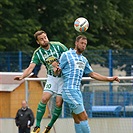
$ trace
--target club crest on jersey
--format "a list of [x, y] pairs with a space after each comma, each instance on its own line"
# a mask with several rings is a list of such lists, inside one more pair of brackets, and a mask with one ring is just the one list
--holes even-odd
[[46, 59], [46, 63], [50, 65], [51, 64], [55, 61], [57, 61], [57, 59], [53, 56], [50, 57]]

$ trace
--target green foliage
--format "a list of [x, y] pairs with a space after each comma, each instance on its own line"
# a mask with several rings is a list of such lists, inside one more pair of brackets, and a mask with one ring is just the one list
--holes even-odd
[[[31, 50], [34, 48], [30, 46], [31, 40], [34, 32], [41, 27], [41, 25], [38, 21], [37, 18], [38, 18], [36, 14], [35, 17], [32, 17], [34, 12], [34, 15], [36, 11], [36, 6], [34, 1], [28, 1], [26, 0], [22, 2], [20, 1], [15, 1], [11, 2], [7, 1], [3, 1], [3, 2], [1, 5], [2, 9], [1, 7], [0, 26], [0, 50], [3, 51], [16, 51], [23, 50], [23, 51]], [[27, 7], [29, 6], [30, 8]], [[32, 8], [33, 6], [33, 10]]]
[[[63, 0], [59, 1], [49, 0], [41, 1], [43, 0], [29, 0], [31, 1], [25, 0], [22, 1], [18, 0], [11, 0], [13, 1], [6, 0], [2, 0], [0, 6], [0, 45], [0, 50], [12, 51], [25, 50], [32, 49], [32, 47], [35, 47], [35, 42], [33, 36], [34, 32], [39, 29], [42, 29], [46, 31], [50, 40], [58, 40], [65, 44], [69, 47], [73, 47], [74, 45], [75, 36], [81, 34], [85, 34], [89, 39], [89, 44], [88, 49], [104, 49], [102, 48], [111, 49], [121, 49], [125, 48], [127, 49], [133, 48], [133, 41], [132, 37], [133, 29], [133, 11], [132, 7], [133, 5], [133, 1], [131, 0], [126, 1], [122, 0], [107, 0], [101, 1], [95, 0], [97, 1], [89, 0], [69, 0], [65, 1]], [[79, 33], [75, 30], [73, 26], [74, 20], [81, 16], [82, 16], [88, 19], [90, 23], [89, 29], [84, 33]]]
[[[74, 47], [74, 43], [76, 35], [82, 34], [86, 35], [88, 39], [88, 45], [87, 50], [107, 50], [111, 49], [116, 50], [129, 49], [133, 49], [133, 41], [132, 37], [133, 33], [133, 0], [106, 0], [102, 1], [98, 0], [55, 0], [22, 0], [1, 0], [0, 7], [0, 51], [31, 51], [37, 47], [36, 43], [33, 37], [34, 32], [40, 29], [45, 30], [48, 34], [49, 40], [57, 40], [63, 43], [68, 47]], [[82, 16], [89, 20], [90, 26], [86, 33], [80, 33], [75, 30], [73, 26], [75, 19]], [[100, 54], [98, 60], [93, 62], [101, 64], [102, 67], [103, 61], [107, 61], [102, 54]], [[128, 53], [124, 53], [128, 56], [131, 55]], [[116, 61], [115, 64], [119, 64], [119, 61]], [[122, 62], [120, 66], [124, 65]]]
[[80, 8], [82, 1], [80, 0], [77, 3], [77, 0], [57, 1], [50, 0], [46, 0], [44, 1], [40, 1], [39, 5], [42, 5], [38, 8], [40, 8], [40, 11], [41, 15], [40, 20], [42, 24], [42, 28], [47, 32], [50, 39], [51, 40], [59, 40], [65, 44], [69, 47], [73, 46], [74, 41], [75, 37], [78, 33], [75, 30], [73, 26], [74, 22], [75, 19], [82, 15], [82, 9]]
[[[97, 49], [98, 48], [102, 49], [104, 47], [108, 47], [108, 49], [120, 49], [127, 48], [125, 49], [132, 48], [133, 48], [133, 44], [131, 36], [133, 29], [132, 25], [133, 21], [132, 22], [133, 15], [132, 8], [130, 8], [130, 13], [127, 13], [129, 7], [133, 6], [133, 1], [129, 0], [125, 2], [124, 0], [122, 1], [118, 0], [116, 1], [112, 0], [96, 1], [91, 0], [87, 1], [87, 0], [86, 1], [83, 6], [85, 7], [83, 10], [87, 15], [90, 22], [90, 28], [88, 32], [94, 35], [93, 39], [91, 40], [91, 44], [89, 44], [93, 46]], [[96, 41], [93, 40], [95, 37]], [[127, 15], [122, 15], [124, 14], [129, 14]], [[85, 11], [88, 9], [88, 12]], [[126, 6], [125, 4], [126, 2]]]

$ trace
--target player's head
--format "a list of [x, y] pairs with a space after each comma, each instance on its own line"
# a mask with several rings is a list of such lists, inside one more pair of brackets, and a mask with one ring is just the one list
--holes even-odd
[[22, 109], [26, 109], [27, 107], [27, 103], [24, 99], [21, 104], [22, 104]]
[[46, 32], [42, 30], [38, 30], [40, 31], [37, 31], [34, 35], [35, 38], [37, 43], [44, 48], [47, 48], [49, 44], [49, 42]]
[[80, 54], [86, 49], [87, 43], [87, 37], [83, 35], [80, 35], [76, 37], [75, 46], [75, 50], [76, 50], [78, 54]]

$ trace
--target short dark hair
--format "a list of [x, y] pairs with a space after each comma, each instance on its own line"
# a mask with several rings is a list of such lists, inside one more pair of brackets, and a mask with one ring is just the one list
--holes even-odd
[[38, 40], [37, 37], [42, 34], [44, 34], [42, 33], [46, 34], [46, 32], [42, 30], [38, 30], [40, 31], [35, 32], [34, 37], [37, 41]]
[[80, 35], [76, 37], [76, 41], [80, 41], [78, 40], [83, 39], [87, 40], [87, 37], [83, 35]]

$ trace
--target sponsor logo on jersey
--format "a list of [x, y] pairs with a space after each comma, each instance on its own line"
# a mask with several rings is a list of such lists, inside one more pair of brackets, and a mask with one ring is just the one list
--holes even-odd
[[81, 61], [75, 61], [75, 65], [76, 69], [84, 70], [85, 66], [85, 63]]
[[50, 57], [46, 59], [46, 63], [50, 65], [51, 64], [55, 61], [58, 60], [53, 56]]

